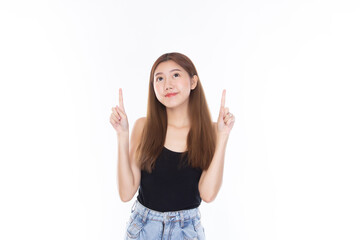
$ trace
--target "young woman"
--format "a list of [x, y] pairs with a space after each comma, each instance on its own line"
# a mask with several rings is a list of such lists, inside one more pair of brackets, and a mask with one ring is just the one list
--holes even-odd
[[217, 122], [212, 122], [202, 86], [195, 67], [191, 60], [181, 53], [174, 52], [164, 54], [157, 59], [153, 65], [150, 75], [147, 115], [135, 121], [129, 142], [129, 126], [123, 102], [122, 89], [119, 89], [119, 106], [113, 107], [110, 121], [117, 133], [118, 141], [118, 189], [120, 197], [123, 202], [130, 201], [134, 195], [138, 191], [126, 229], [125, 239], [205, 239], [205, 232], [200, 220], [201, 217], [199, 207], [202, 200], [208, 203], [214, 200], [221, 186], [223, 173], [225, 150], [230, 132], [236, 119], [225, 106], [225, 89], [222, 93], [220, 112]]

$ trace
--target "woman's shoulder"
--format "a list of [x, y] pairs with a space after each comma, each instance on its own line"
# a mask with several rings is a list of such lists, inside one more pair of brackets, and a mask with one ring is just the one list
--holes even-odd
[[142, 123], [142, 124], [146, 122], [146, 117], [141, 117], [137, 119], [136, 122]]
[[136, 146], [137, 146], [140, 140], [141, 135], [143, 131], [145, 125], [146, 119], [145, 117], [141, 117], [136, 120], [133, 126], [131, 137], [131, 142]]
[[215, 132], [217, 135], [217, 122], [212, 122], [212, 125]]
[[141, 117], [137, 119], [134, 124], [134, 130], [137, 129], [141, 129], [139, 130], [143, 129], [144, 125], [145, 126], [146, 121], [146, 117]]

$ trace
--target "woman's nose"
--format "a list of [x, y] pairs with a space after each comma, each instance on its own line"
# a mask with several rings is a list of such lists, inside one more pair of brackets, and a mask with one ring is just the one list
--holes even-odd
[[172, 84], [171, 80], [166, 79], [165, 82], [165, 88], [166, 90], [171, 89], [172, 89]]

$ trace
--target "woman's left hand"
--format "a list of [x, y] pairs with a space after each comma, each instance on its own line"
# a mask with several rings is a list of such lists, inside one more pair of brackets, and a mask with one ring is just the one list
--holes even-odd
[[225, 100], [226, 90], [224, 89], [222, 93], [221, 106], [219, 115], [218, 119], [217, 124], [218, 133], [222, 135], [229, 135], [232, 128], [234, 124], [235, 120], [235, 116], [231, 113], [230, 113], [228, 108], [226, 107], [225, 109]]

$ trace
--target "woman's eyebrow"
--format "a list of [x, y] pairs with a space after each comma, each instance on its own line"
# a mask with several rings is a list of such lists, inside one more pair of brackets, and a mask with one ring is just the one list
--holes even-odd
[[[182, 71], [179, 69], [173, 69], [169, 72], [176, 71]], [[160, 74], [162, 74], [162, 72], [159, 72], [154, 75], [156, 76]]]

